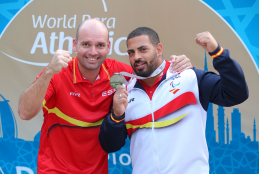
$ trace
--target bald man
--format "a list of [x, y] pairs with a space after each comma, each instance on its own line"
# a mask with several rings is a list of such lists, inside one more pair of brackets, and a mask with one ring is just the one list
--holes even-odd
[[[106, 57], [110, 50], [110, 45], [107, 28], [103, 23], [95, 19], [90, 19], [81, 23], [77, 30], [76, 37], [73, 41], [73, 51], [77, 53], [77, 57], [71, 58], [68, 51], [61, 50], [57, 50], [50, 63], [37, 77], [33, 84], [27, 89], [23, 93], [20, 98], [18, 112], [21, 118], [25, 120], [29, 120], [36, 116], [42, 108], [44, 115], [44, 121], [41, 130], [40, 146], [38, 154], [37, 174], [66, 173], [87, 174], [94, 173], [108, 173], [108, 154], [101, 148], [98, 138], [102, 121], [110, 111], [114, 90], [109, 83], [109, 79], [114, 73], [124, 71], [131, 73], [133, 72], [132, 68], [128, 65]], [[185, 67], [189, 68], [191, 65], [188, 58], [181, 56], [175, 61], [174, 71], [180, 71]]]

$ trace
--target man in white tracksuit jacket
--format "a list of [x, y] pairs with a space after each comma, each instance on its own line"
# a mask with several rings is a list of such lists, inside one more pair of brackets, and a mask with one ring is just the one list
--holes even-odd
[[[116, 92], [113, 99], [113, 108], [111, 112], [105, 119], [102, 124], [99, 139], [103, 148], [107, 153], [119, 150], [125, 144], [125, 140], [128, 134], [130, 141], [130, 152], [132, 160], [133, 174], [152, 174], [156, 173], [171, 174], [209, 174], [208, 151], [205, 135], [207, 108], [210, 102], [223, 106], [231, 106], [242, 103], [248, 98], [248, 89], [243, 72], [239, 64], [229, 56], [229, 51], [224, 49], [220, 46], [209, 32], [205, 32], [197, 34], [195, 39], [197, 44], [201, 46], [210, 54], [213, 59], [214, 68], [219, 72], [219, 75], [194, 68], [178, 73], [174, 73], [169, 70], [170, 62], [163, 60], [162, 56], [163, 52], [163, 47], [159, 40], [157, 33], [151, 29], [146, 27], [140, 27], [130, 33], [127, 40], [129, 59], [136, 75], [148, 78], [140, 80], [133, 77], [131, 84], [125, 87], [121, 86]], [[158, 70], [162, 65], [163, 69], [159, 74], [149, 77], [153, 72]]]

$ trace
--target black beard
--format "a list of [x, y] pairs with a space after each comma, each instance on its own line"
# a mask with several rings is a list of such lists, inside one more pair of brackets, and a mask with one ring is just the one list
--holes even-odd
[[[133, 68], [135, 73], [136, 73], [136, 75], [143, 77], [148, 77], [155, 71], [158, 66], [158, 60], [156, 55], [155, 53], [152, 59], [148, 65], [147, 61], [139, 60], [135, 61], [134, 66], [131, 67]], [[144, 70], [138, 70], [135, 68], [135, 64], [140, 62], [144, 62], [147, 66], [147, 70], [146, 71]]]

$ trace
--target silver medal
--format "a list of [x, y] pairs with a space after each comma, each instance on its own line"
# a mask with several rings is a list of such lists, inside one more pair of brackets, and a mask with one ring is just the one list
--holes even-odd
[[119, 73], [114, 73], [112, 77], [110, 79], [110, 86], [115, 89], [118, 89], [123, 83], [123, 79]]

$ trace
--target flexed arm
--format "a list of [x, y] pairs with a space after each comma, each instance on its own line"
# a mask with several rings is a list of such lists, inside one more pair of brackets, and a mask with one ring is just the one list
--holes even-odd
[[195, 41], [199, 45], [205, 49], [210, 54], [213, 59], [213, 64], [214, 68], [218, 71], [219, 75], [212, 72], [205, 72], [200, 70], [194, 69], [196, 73], [198, 79], [200, 95], [200, 101], [206, 111], [209, 103], [210, 102], [222, 106], [233, 106], [241, 103], [245, 101], [248, 97], [248, 89], [244, 74], [242, 69], [240, 65], [234, 59], [230, 58], [229, 52], [227, 49], [223, 49], [209, 32], [204, 32], [196, 35]]
[[29, 120], [36, 116], [38, 114], [42, 107], [42, 103], [44, 99], [47, 89], [53, 75], [59, 73], [62, 69], [67, 67], [69, 62], [72, 60], [68, 51], [61, 50], [57, 50], [51, 61], [44, 71], [42, 73], [38, 79], [28, 88], [23, 92], [21, 96], [19, 101], [18, 112], [20, 117], [25, 120]]

